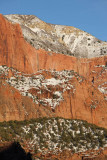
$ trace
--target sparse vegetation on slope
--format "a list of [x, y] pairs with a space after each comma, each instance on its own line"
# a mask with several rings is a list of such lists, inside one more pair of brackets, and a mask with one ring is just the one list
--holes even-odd
[[1, 142], [6, 141], [11, 141], [12, 139], [16, 140], [23, 141], [22, 146], [26, 141], [26, 149], [27, 147], [34, 152], [41, 152], [45, 154], [49, 152], [58, 153], [56, 152], [61, 152], [64, 150], [71, 150], [72, 152], [73, 153], [78, 152], [82, 152], [93, 149], [97, 150], [101, 148], [107, 147], [107, 130], [104, 129], [88, 123], [86, 121], [76, 120], [72, 120], [60, 118], [41, 118], [39, 119], [34, 119], [27, 121], [20, 121], [22, 122], [14, 121], [4, 122], [0, 123], [0, 132]]

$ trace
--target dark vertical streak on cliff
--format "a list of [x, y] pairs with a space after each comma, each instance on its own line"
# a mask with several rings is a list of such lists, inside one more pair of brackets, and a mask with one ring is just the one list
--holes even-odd
[[38, 52], [37, 55], [37, 70], [39, 70], [39, 61]]
[[70, 109], [72, 117], [73, 119], [73, 113], [72, 108], [71, 95], [72, 94], [69, 95], [70, 101]]
[[26, 66], [26, 58], [24, 54], [24, 69]]

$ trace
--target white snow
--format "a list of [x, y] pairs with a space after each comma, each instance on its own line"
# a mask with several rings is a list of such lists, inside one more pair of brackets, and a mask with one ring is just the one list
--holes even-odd
[[52, 79], [48, 79], [43, 82], [43, 84], [50, 85], [59, 85], [61, 82], [61, 80], [58, 80], [54, 78], [50, 78]]
[[[107, 82], [106, 82], [102, 83], [102, 84], [98, 86], [99, 91], [104, 94], [107, 94], [107, 86]], [[106, 86], [104, 86], [105, 84]]]

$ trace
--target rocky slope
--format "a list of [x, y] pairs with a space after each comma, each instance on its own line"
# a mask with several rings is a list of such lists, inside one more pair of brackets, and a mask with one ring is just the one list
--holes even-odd
[[[74, 160], [80, 159], [97, 158], [107, 149], [107, 130], [104, 129], [91, 124], [88, 124], [86, 121], [65, 119], [59, 118], [41, 118], [43, 119], [38, 119], [34, 120], [17, 122], [18, 121], [11, 121], [7, 123], [6, 122], [0, 123], [0, 136], [2, 140], [2, 144], [6, 143], [6, 141], [11, 141], [11, 139], [19, 141], [24, 149], [27, 151], [25, 152], [31, 152], [31, 153], [35, 159], [38, 157], [41, 159], [47, 160], [48, 158], [53, 159], [57, 158], [59, 160], [64, 159], [64, 155], [66, 160], [72, 160], [74, 156]], [[74, 155], [77, 154], [76, 157], [76, 159]], [[106, 156], [106, 151], [105, 154]]]
[[23, 34], [25, 39], [33, 45], [36, 49], [40, 48], [44, 49], [48, 51], [53, 51], [57, 53], [61, 53], [71, 55], [73, 55], [77, 57], [89, 58], [102, 56], [107, 54], [107, 42], [103, 42], [99, 40], [93, 36], [86, 32], [78, 29], [74, 27], [64, 26], [58, 25], [54, 25], [47, 23], [46, 23], [39, 19], [35, 16], [29, 15], [5, 15], [5, 17], [9, 20], [14, 23], [19, 23], [21, 26]]

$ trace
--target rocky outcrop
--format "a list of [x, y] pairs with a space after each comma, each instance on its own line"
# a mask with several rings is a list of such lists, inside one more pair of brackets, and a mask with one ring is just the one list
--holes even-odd
[[95, 81], [95, 85], [83, 77], [79, 76], [77, 73], [64, 71], [60, 72], [54, 71], [53, 72], [49, 71], [41, 71], [34, 75], [25, 75], [25, 76], [21, 73], [16, 74], [15, 69], [13, 73], [13, 71], [8, 71], [10, 77], [8, 79], [8, 75], [5, 70], [5, 74], [4, 77], [2, 72], [2, 78], [5, 79], [1, 81], [0, 92], [0, 104], [1, 112], [0, 110], [1, 116], [1, 121], [7, 120], [21, 120], [33, 118], [44, 117], [56, 117], [56, 116], [73, 119], [82, 119], [94, 124], [107, 128], [107, 114], [105, 94], [103, 94], [99, 91], [98, 86]]
[[1, 83], [0, 81], [0, 121], [18, 120], [21, 120], [35, 118], [44, 117], [48, 116], [49, 117], [54, 116], [54, 113], [50, 110], [52, 109], [46, 108], [43, 106], [42, 105], [40, 106], [32, 102], [34, 101], [28, 97], [22, 96], [16, 89], [10, 86], [5, 82], [4, 84], [3, 80]]
[[[47, 70], [51, 69], [62, 70], [64, 69], [69, 70], [73, 70], [77, 72], [81, 75], [85, 76], [89, 76], [91, 71], [93, 70], [94, 66], [99, 65], [105, 65], [107, 61], [107, 56], [100, 57], [96, 58], [88, 59], [79, 59], [75, 57], [65, 55], [61, 54], [57, 54], [49, 51], [48, 52], [44, 50], [40, 49], [38, 50], [34, 49], [31, 45], [24, 40], [22, 32], [19, 24], [13, 24], [9, 22], [1, 15], [0, 16], [0, 40], [1, 44], [0, 49], [0, 65], [7, 65], [8, 67], [12, 67], [22, 72], [29, 73], [35, 73], [37, 70], [42, 69], [47, 69]], [[60, 66], [59, 64], [60, 62]]]
[[58, 53], [62, 53], [68, 55], [73, 55], [77, 57], [86, 58], [99, 57], [105, 55], [107, 55], [107, 42], [104, 42], [98, 39], [86, 32], [81, 30], [74, 27], [57, 25], [54, 25], [47, 23], [44, 22], [35, 16], [29, 15], [5, 15], [6, 18], [13, 23], [19, 23], [21, 26], [23, 34], [26, 40], [33, 46], [37, 49], [44, 49], [47, 51], [55, 52]]
[[32, 65], [31, 67], [31, 62], [29, 61], [29, 57], [31, 53], [35, 54], [35, 52], [33, 48], [28, 44], [25, 41], [22, 34], [21, 29], [19, 24], [17, 24], [13, 25], [6, 20], [1, 14], [0, 16], [0, 64], [5, 65], [16, 68], [17, 70], [21, 70], [27, 72], [33, 72]]
[[99, 126], [103, 126], [103, 127], [107, 128], [107, 108], [106, 110], [107, 103], [104, 99], [104, 96], [101, 94], [100, 93], [96, 87], [92, 86], [92, 84], [88, 83], [87, 82], [87, 81], [82, 82], [84, 83], [80, 83], [76, 82], [76, 87], [75, 85], [76, 90], [74, 94], [70, 91], [65, 92], [64, 95], [64, 101], [60, 105], [56, 107], [56, 114], [59, 116], [66, 118], [81, 119], [86, 120], [91, 123], [95, 124]]

